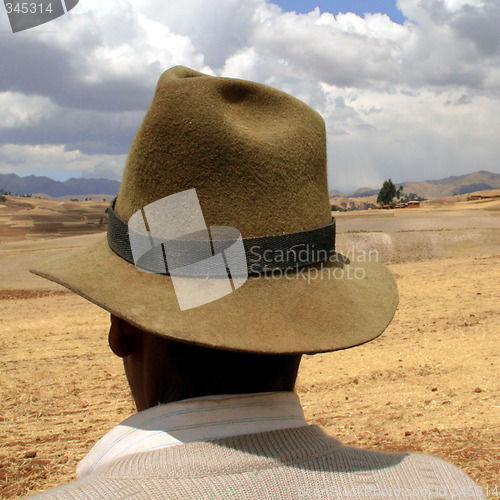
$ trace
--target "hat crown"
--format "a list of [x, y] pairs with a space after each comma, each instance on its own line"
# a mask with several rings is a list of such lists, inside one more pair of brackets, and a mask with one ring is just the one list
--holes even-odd
[[303, 231], [326, 225], [331, 219], [326, 176], [326, 141], [324, 121], [319, 114], [294, 97], [265, 85], [237, 79], [210, 76], [182, 67], [175, 67], [165, 72], [159, 80], [153, 101], [131, 145], [116, 207], [117, 214], [125, 221], [143, 207], [161, 198], [195, 187], [207, 225], [232, 226], [238, 228], [244, 238]]

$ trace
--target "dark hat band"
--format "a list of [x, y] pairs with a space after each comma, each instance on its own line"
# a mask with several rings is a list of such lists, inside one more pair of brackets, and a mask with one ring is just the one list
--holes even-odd
[[[109, 247], [118, 255], [130, 263], [145, 271], [169, 275], [175, 271], [175, 276], [202, 277], [219, 277], [216, 270], [210, 271], [210, 263], [207, 259], [207, 242], [200, 233], [196, 239], [197, 233], [189, 234], [190, 240], [166, 240], [153, 235], [140, 233], [130, 229], [128, 223], [120, 219], [114, 211], [115, 197], [109, 208], [109, 221], [107, 237]], [[308, 265], [328, 261], [335, 253], [335, 220], [332, 216], [331, 224], [311, 230], [293, 233], [241, 239], [244, 251], [236, 255], [236, 259], [246, 259], [246, 263], [240, 262], [250, 276], [271, 272], [275, 270], [294, 269]], [[223, 254], [235, 244], [236, 239], [210, 241], [210, 257], [219, 252]], [[140, 259], [134, 259], [131, 241], [143, 248]], [[203, 272], [199, 274], [191, 265], [203, 260], [207, 263]], [[175, 262], [175, 266], [169, 269], [167, 262]], [[233, 228], [226, 228], [231, 229], [239, 235], [238, 231]], [[226, 273], [221, 277], [228, 278]], [[167, 255], [174, 258], [167, 259]]]

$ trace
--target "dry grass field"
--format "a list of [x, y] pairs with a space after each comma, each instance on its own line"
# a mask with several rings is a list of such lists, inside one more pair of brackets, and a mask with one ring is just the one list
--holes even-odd
[[[346, 213], [338, 215], [339, 245], [346, 252], [375, 247], [396, 277], [400, 293], [400, 305], [393, 321], [381, 338], [355, 349], [304, 357], [297, 386], [308, 420], [350, 445], [389, 450], [409, 450], [436, 455], [462, 468], [484, 488], [492, 489], [499, 484], [499, 415], [500, 245], [500, 199], [485, 203], [463, 202], [412, 210]], [[107, 347], [108, 315], [98, 307], [52, 283], [28, 273], [27, 269], [43, 258], [81, 246], [99, 235], [61, 237], [61, 232], [42, 237], [29, 229], [7, 234], [6, 226], [14, 225], [6, 210], [0, 221], [0, 356], [2, 360], [0, 383], [0, 499], [22, 497], [74, 479], [75, 466], [101, 435], [134, 412], [120, 360]]]
[[7, 201], [0, 203], [0, 222], [2, 241], [14, 239], [45, 239], [49, 237], [56, 237], [78, 235], [106, 231], [107, 216], [104, 212], [110, 202], [87, 201], [77, 202], [6, 196]]

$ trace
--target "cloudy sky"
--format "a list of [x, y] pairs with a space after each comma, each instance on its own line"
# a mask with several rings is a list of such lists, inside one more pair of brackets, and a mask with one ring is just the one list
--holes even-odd
[[46, 175], [59, 180], [83, 176], [119, 179], [131, 140], [151, 100], [160, 72], [178, 63], [210, 74], [255, 80], [288, 91], [319, 111], [327, 123], [329, 157], [328, 162], [330, 189], [347, 190], [363, 186], [377, 187], [389, 176], [395, 181], [420, 181], [485, 170], [500, 173], [500, 4], [499, 0], [446, 0], [348, 1], [280, 0], [273, 3], [262, 0], [169, 0], [162, 2], [147, 0], [83, 0], [65, 16], [35, 28], [12, 34], [4, 6], [0, 4], [0, 173]]

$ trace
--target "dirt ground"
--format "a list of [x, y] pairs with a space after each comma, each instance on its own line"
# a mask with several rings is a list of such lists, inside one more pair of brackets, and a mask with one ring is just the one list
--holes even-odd
[[[346, 252], [376, 247], [381, 261], [387, 262], [397, 281], [400, 293], [400, 304], [394, 320], [381, 337], [355, 349], [303, 357], [297, 387], [308, 420], [348, 444], [376, 449], [414, 451], [436, 455], [460, 467], [486, 490], [499, 485], [500, 418], [499, 411], [500, 249], [500, 212], [497, 200], [479, 206], [472, 203], [395, 214], [360, 212], [338, 220], [340, 245]], [[102, 435], [135, 411], [120, 362], [107, 347], [108, 313], [64, 289], [26, 272], [37, 260], [81, 246], [99, 235], [60, 238], [3, 238], [0, 242], [0, 367], [0, 498], [18, 498], [73, 480], [76, 465]]]
[[96, 201], [85, 201], [77, 202], [41, 199], [28, 197], [5, 196], [7, 201], [0, 203], [0, 223], [2, 240], [44, 239], [48, 237], [52, 238], [102, 232], [107, 229], [107, 217], [105, 210], [110, 202]]

